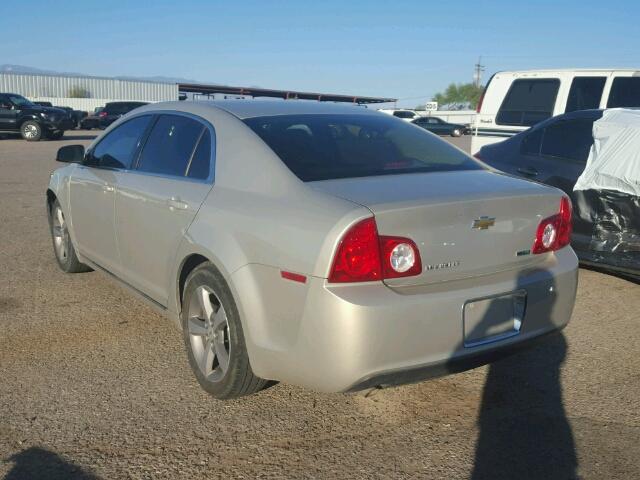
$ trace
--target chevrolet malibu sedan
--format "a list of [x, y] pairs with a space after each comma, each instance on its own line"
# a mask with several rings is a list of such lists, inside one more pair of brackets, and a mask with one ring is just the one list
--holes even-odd
[[217, 103], [175, 102], [144, 106], [118, 120], [86, 149], [76, 144], [60, 148], [57, 159], [68, 164], [53, 172], [46, 196], [56, 261], [65, 272], [102, 270], [166, 314], [182, 329], [188, 360], [201, 387], [219, 399], [258, 392], [271, 379], [329, 392], [405, 383], [476, 366], [567, 325], [573, 309], [577, 280], [577, 259], [569, 244], [572, 206], [562, 191], [495, 172], [427, 131], [391, 116], [354, 107], [298, 101], [230, 101]]

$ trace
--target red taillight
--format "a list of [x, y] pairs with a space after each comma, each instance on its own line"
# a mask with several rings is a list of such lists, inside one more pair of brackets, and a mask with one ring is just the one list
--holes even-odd
[[382, 280], [382, 273], [377, 228], [374, 218], [367, 218], [354, 225], [344, 236], [339, 245], [334, 260], [332, 269], [329, 278], [330, 282], [338, 283], [371, 281]]
[[536, 236], [532, 249], [532, 254], [538, 254], [557, 250], [569, 244], [570, 242], [572, 230], [572, 209], [570, 200], [566, 197], [562, 197], [560, 204], [560, 209], [558, 214], [552, 216], [542, 220], [537, 229]]
[[420, 255], [417, 247], [412, 240], [401, 237], [378, 236], [377, 226], [374, 218], [368, 218], [359, 222], [349, 229], [342, 239], [337, 249], [328, 281], [335, 283], [377, 281], [387, 278], [396, 278], [421, 274], [422, 269]]
[[107, 112], [103, 111], [99, 113], [99, 117], [105, 117], [107, 116]]

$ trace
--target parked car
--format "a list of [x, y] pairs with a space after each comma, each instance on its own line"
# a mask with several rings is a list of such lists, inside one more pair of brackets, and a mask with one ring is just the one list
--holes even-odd
[[100, 114], [104, 109], [104, 107], [95, 107], [93, 114], [87, 116], [83, 118], [80, 122], [80, 128], [83, 129], [90, 130], [96, 128], [100, 128]]
[[64, 135], [64, 131], [73, 128], [73, 123], [64, 110], [37, 105], [20, 95], [9, 93], [0, 93], [0, 133], [19, 134], [27, 141], [37, 141], [43, 138], [59, 139]]
[[569, 244], [571, 204], [559, 190], [494, 172], [450, 144], [397, 118], [355, 107], [307, 102], [262, 102], [252, 101], [172, 102], [143, 106], [120, 119], [86, 149], [74, 144], [58, 150], [57, 160], [69, 164], [54, 171], [46, 194], [55, 257], [65, 273], [94, 269], [108, 272], [170, 317], [182, 329], [190, 365], [202, 388], [220, 399], [256, 392], [266, 384], [266, 379], [288, 382], [324, 391], [344, 391], [409, 382], [476, 366], [567, 324], [573, 308], [577, 283], [577, 259]]
[[122, 116], [141, 106], [147, 105], [147, 102], [108, 102], [98, 115], [98, 128], [106, 128]]
[[[594, 123], [602, 118], [604, 110], [582, 110], [554, 117], [504, 141], [483, 147], [476, 156], [490, 166], [513, 175], [537, 181], [563, 190], [573, 200], [574, 210], [572, 244], [581, 262], [632, 275], [640, 276], [640, 199], [636, 196], [603, 190], [574, 191], [574, 186], [584, 170], [594, 141], [593, 134]], [[612, 238], [634, 236], [638, 245], [627, 249], [618, 241], [611, 243]]]
[[74, 124], [74, 129], [80, 126], [82, 119], [88, 116], [87, 112], [76, 110], [66, 106], [57, 106], [57, 108], [64, 110], [69, 116]]
[[436, 134], [441, 135], [449, 135], [453, 137], [458, 137], [469, 133], [469, 126], [467, 125], [449, 123], [437, 117], [429, 116], [421, 117], [412, 120], [412, 123]]
[[406, 109], [381, 109], [377, 111], [397, 117], [409, 122], [415, 120], [421, 116], [414, 111]]
[[471, 142], [471, 152], [476, 153], [484, 146], [501, 141], [553, 116], [580, 110], [625, 107], [640, 107], [640, 78], [637, 74], [639, 69], [562, 69], [560, 70], [538, 70], [498, 72], [491, 77], [479, 102]]

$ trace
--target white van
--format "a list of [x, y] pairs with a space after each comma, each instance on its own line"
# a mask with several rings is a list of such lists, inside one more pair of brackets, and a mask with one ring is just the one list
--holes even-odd
[[542, 70], [499, 72], [492, 76], [478, 105], [477, 113], [472, 132], [471, 152], [475, 154], [485, 145], [495, 143], [518, 133], [547, 118], [571, 111], [598, 108], [631, 107], [640, 107], [640, 70], [628, 69], [565, 69], [563, 70]]

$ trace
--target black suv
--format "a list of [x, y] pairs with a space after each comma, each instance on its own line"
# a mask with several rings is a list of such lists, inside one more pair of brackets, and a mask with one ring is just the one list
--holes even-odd
[[112, 102], [106, 103], [105, 107], [98, 115], [98, 127], [104, 129], [110, 125], [122, 116], [139, 107], [146, 105], [148, 104], [145, 102], [124, 101], [120, 102]]
[[63, 136], [65, 130], [71, 129], [75, 126], [65, 110], [37, 105], [19, 95], [10, 93], [0, 93], [0, 133], [20, 133], [23, 139], [30, 141], [37, 141], [42, 138], [59, 139]]

